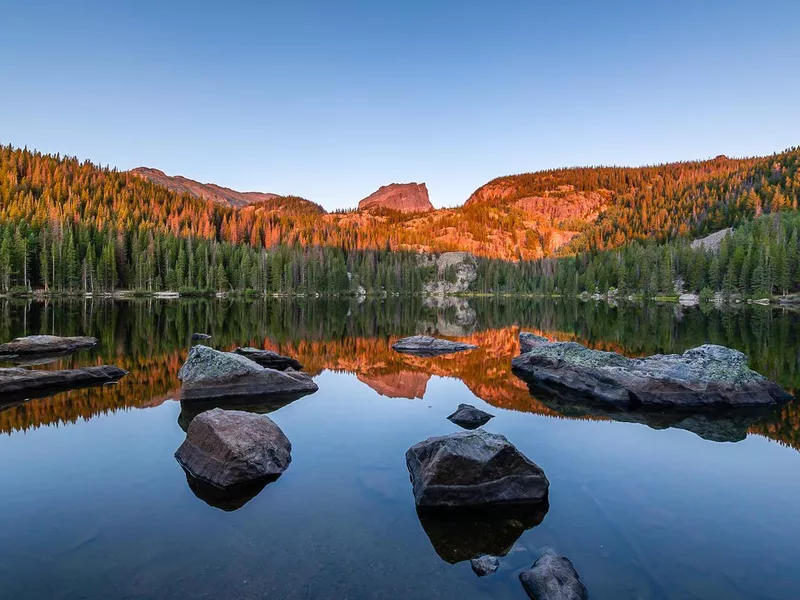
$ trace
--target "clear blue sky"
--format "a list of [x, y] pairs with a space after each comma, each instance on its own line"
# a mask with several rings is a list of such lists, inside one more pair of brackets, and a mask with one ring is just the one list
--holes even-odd
[[461, 204], [476, 187], [497, 176], [552, 167], [591, 164], [640, 164], [707, 157], [767, 154], [800, 143], [800, 1], [580, 2], [438, 1], [196, 2], [2, 2], [0, 20], [0, 143], [72, 155], [125, 169], [145, 165], [234, 188], [302, 195], [331, 208], [351, 206], [384, 183], [426, 181], [435, 206]]

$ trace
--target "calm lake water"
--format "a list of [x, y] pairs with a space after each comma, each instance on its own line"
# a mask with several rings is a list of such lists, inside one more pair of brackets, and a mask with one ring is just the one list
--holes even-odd
[[[118, 385], [63, 393], [11, 406], [0, 404], [0, 597], [17, 599], [138, 598], [525, 598], [518, 576], [548, 546], [571, 559], [594, 598], [660, 598], [791, 599], [800, 598], [800, 410], [793, 403], [765, 413], [685, 417], [670, 415], [607, 415], [587, 407], [564, 407], [530, 391], [509, 369], [520, 328], [629, 355], [676, 352], [710, 341], [746, 351], [753, 367], [792, 391], [800, 388], [800, 314], [767, 307], [742, 308], [728, 312], [660, 305], [626, 308], [590, 303], [523, 300], [453, 301], [448, 308], [426, 306], [418, 298], [378, 301], [103, 301], [32, 303], [0, 301], [0, 339], [29, 334], [94, 335], [100, 346], [37, 369], [113, 363], [131, 372]], [[194, 332], [211, 332], [213, 347], [260, 346], [297, 357], [319, 385], [319, 392], [283, 405], [264, 407], [292, 441], [293, 461], [284, 475], [254, 496], [223, 503], [191, 488], [173, 456], [195, 411], [181, 409], [177, 376]], [[463, 401], [497, 415], [485, 428], [503, 434], [543, 468], [551, 482], [549, 510], [539, 525], [525, 530], [516, 522], [439, 522], [417, 516], [404, 459], [406, 449], [424, 438], [459, 430], [445, 418]], [[396, 338], [415, 333], [430, 333], [478, 343], [480, 350], [435, 359], [396, 354], [388, 348]], [[477, 579], [464, 556], [490, 548], [507, 551], [496, 574]]]

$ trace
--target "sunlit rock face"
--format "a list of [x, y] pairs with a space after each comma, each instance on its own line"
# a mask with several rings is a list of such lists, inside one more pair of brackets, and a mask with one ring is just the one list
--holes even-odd
[[427, 188], [424, 183], [409, 183], [403, 184], [393, 183], [382, 187], [359, 202], [358, 210], [366, 210], [380, 208], [388, 209], [406, 213], [425, 212], [435, 210], [430, 202]]

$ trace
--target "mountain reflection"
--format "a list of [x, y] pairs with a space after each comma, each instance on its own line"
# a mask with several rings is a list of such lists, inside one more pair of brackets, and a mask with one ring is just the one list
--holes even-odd
[[[571, 402], [568, 406], [533, 390], [509, 371], [510, 359], [518, 353], [518, 332], [522, 329], [560, 340], [573, 340], [596, 349], [620, 352], [632, 356], [678, 351], [709, 342], [735, 347], [749, 355], [751, 367], [791, 390], [800, 387], [800, 316], [793, 312], [751, 306], [730, 312], [679, 309], [671, 305], [614, 307], [602, 304], [530, 299], [475, 299], [465, 308], [464, 301], [442, 307], [410, 298], [359, 302], [347, 299], [228, 301], [206, 300], [156, 301], [150, 300], [29, 303], [0, 302], [0, 340], [37, 333], [94, 335], [101, 341], [96, 348], [34, 368], [65, 368], [113, 363], [131, 373], [113, 387], [75, 390], [27, 402], [0, 412], [0, 431], [8, 433], [48, 425], [66, 424], [113, 411], [156, 406], [179, 394], [178, 370], [187, 356], [192, 331], [212, 332], [212, 346], [227, 350], [246, 345], [273, 350], [297, 358], [312, 376], [326, 370], [350, 373], [382, 396], [390, 398], [422, 399], [432, 376], [458, 378], [478, 397], [497, 407], [561, 418], [609, 419], [639, 422], [655, 428], [680, 427], [712, 440], [738, 440], [753, 432], [800, 450], [800, 409], [794, 402], [766, 414], [711, 415], [700, 418], [676, 415], [612, 414]], [[480, 346], [478, 351], [428, 358], [396, 353], [389, 348], [395, 340], [414, 333], [443, 334]], [[183, 407], [179, 421], [184, 428], [201, 407]], [[281, 406], [268, 403], [259, 409], [266, 413]]]

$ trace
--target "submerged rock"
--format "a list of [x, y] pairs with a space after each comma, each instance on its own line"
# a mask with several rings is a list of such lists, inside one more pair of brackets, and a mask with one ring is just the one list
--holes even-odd
[[211, 339], [212, 336], [208, 334], [202, 333], [193, 333], [191, 337], [192, 341], [203, 341]]
[[740, 352], [719, 345], [705, 345], [688, 350], [680, 355], [657, 355], [633, 360], [616, 353], [592, 350], [573, 342], [520, 342], [529, 350], [512, 360], [513, 371], [517, 376], [549, 388], [567, 388], [594, 400], [627, 409], [642, 406], [667, 407], [754, 406], [769, 405], [792, 399], [790, 395], [773, 382], [748, 368], [747, 357]]
[[81, 349], [97, 346], [97, 338], [81, 336], [75, 337], [64, 337], [48, 335], [35, 335], [17, 338], [10, 342], [0, 345], [0, 355], [11, 356], [27, 356], [35, 354], [48, 354], [71, 353]]
[[31, 395], [39, 396], [48, 395], [61, 391], [78, 388], [96, 386], [114, 382], [125, 376], [128, 372], [116, 367], [104, 365], [67, 370], [34, 370], [19, 368], [0, 368], [0, 389], [2, 393], [0, 397], [0, 403], [17, 399]]
[[230, 411], [217, 408], [198, 415], [189, 425], [186, 439], [175, 453], [176, 459], [191, 476], [220, 488], [226, 488], [279, 475], [285, 471], [291, 461], [291, 443], [280, 428], [269, 417], [240, 411]]
[[478, 409], [471, 405], [462, 403], [454, 413], [447, 417], [450, 421], [466, 429], [470, 430], [475, 429], [484, 425], [495, 416]]
[[479, 429], [474, 431], [460, 432], [444, 436], [429, 438], [411, 447], [406, 454], [406, 463], [411, 476], [415, 500], [418, 507], [481, 507], [514, 503], [536, 504], [545, 501], [548, 495], [549, 483], [543, 471], [523, 454], [503, 436]]
[[244, 356], [249, 359], [264, 367], [283, 371], [289, 368], [296, 370], [300, 370], [304, 367], [300, 362], [293, 358], [285, 356], [273, 351], [258, 349], [250, 347], [238, 348], [234, 349], [234, 353]]
[[470, 561], [472, 570], [480, 577], [495, 573], [499, 567], [499, 561], [497, 557], [489, 555], [483, 555]]
[[534, 504], [508, 504], [483, 508], [440, 509], [422, 508], [417, 509], [418, 518], [434, 549], [439, 557], [451, 565], [485, 555], [496, 557], [506, 556], [513, 548], [523, 533], [539, 525], [543, 520], [550, 508], [547, 500]]
[[391, 346], [395, 351], [423, 356], [435, 356], [469, 350], [477, 348], [475, 345], [436, 338], [430, 336], [416, 335], [401, 339]]
[[221, 408], [227, 410], [236, 410], [256, 414], [267, 414], [275, 411], [310, 393], [310, 392], [291, 394], [270, 394], [263, 396], [246, 396], [214, 398], [207, 400], [180, 401], [181, 410], [178, 417], [178, 423], [182, 430], [186, 433], [192, 420], [199, 415], [215, 408]]
[[314, 392], [319, 388], [307, 374], [291, 370], [283, 371], [265, 368], [249, 359], [234, 353], [221, 352], [202, 345], [192, 346], [186, 361], [180, 370], [178, 376], [182, 383], [182, 391], [181, 395], [183, 400], [206, 399], [242, 396], [265, 396], [271, 394], [293, 394]]
[[570, 560], [562, 556], [558, 556], [555, 552], [550, 549], [535, 562], [531, 568], [521, 573], [519, 577], [522, 584], [529, 597], [534, 600], [588, 600], [588, 590], [581, 581], [578, 574]]

